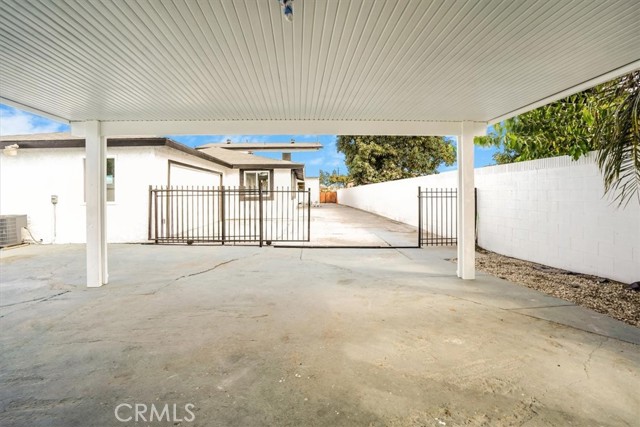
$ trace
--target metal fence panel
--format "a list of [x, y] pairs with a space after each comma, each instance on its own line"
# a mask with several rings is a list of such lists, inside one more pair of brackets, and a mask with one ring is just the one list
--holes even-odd
[[429, 188], [423, 189], [419, 187], [418, 191], [419, 209], [418, 213], [419, 221], [418, 234], [419, 246], [434, 246], [457, 245], [457, 219], [458, 215], [457, 196], [457, 189], [453, 188]]
[[266, 190], [236, 187], [149, 187], [149, 239], [157, 243], [258, 243], [283, 242], [310, 241], [310, 191], [285, 189]]
[[[457, 197], [458, 193], [456, 188], [431, 188], [423, 189], [418, 186], [418, 244], [420, 248], [424, 245], [431, 246], [457, 245], [457, 239], [458, 229], [457, 225], [458, 213]], [[477, 208], [477, 188], [474, 189], [475, 219], [475, 236], [477, 244], [477, 223], [478, 219]]]

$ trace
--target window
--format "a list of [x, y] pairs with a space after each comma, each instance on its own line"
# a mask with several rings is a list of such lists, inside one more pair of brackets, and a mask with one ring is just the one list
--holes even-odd
[[115, 201], [115, 159], [111, 158], [107, 158], [106, 172], [107, 202], [111, 202]]
[[[268, 200], [272, 199], [274, 194], [273, 191], [273, 170], [240, 170], [240, 187], [248, 189], [256, 189], [260, 188], [263, 192], [263, 197]], [[242, 194], [241, 199], [245, 200], [256, 199], [260, 196], [256, 193], [254, 194]]]
[[[115, 202], [115, 158], [106, 158], [106, 178], [105, 176], [106, 183], [106, 190], [107, 202]], [[85, 177], [86, 175], [86, 159], [83, 159], [85, 171]], [[85, 202], [86, 200], [86, 188], [85, 190]]]
[[290, 186], [291, 192], [291, 198], [292, 200], [296, 198], [297, 196], [297, 194], [295, 192], [298, 188], [297, 182], [297, 178], [294, 171], [292, 171], [291, 174], [291, 188]]
[[258, 189], [259, 188], [266, 192], [271, 189], [271, 175], [269, 171], [244, 171], [244, 175], [243, 186], [246, 188]]

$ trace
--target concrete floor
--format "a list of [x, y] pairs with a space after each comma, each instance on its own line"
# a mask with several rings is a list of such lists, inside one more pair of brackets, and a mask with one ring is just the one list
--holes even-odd
[[[560, 300], [484, 275], [469, 283], [455, 278], [455, 265], [443, 259], [454, 256], [453, 249], [294, 249], [246, 247], [110, 245], [110, 285], [95, 289], [84, 288], [84, 247], [80, 245], [21, 247], [0, 252], [1, 294], [0, 426], [98, 426], [135, 424], [118, 422], [113, 411], [120, 403], [178, 407], [175, 419], [137, 425], [246, 426], [442, 426], [446, 425], [605, 426], [637, 425], [640, 414], [640, 330]], [[195, 422], [186, 422], [185, 404], [194, 404]], [[120, 418], [133, 417], [134, 411], [121, 406]]]
[[[455, 277], [455, 249], [300, 249], [267, 247], [110, 245], [110, 284], [100, 289], [85, 289], [83, 245], [18, 247], [0, 252], [0, 318], [2, 351], [0, 361], [0, 426], [123, 425], [114, 414], [119, 404], [140, 405], [140, 425], [264, 426], [310, 426], [579, 425], [636, 425], [640, 415], [640, 351], [640, 331], [597, 313], [481, 273], [475, 282], [463, 282]], [[312, 211], [313, 245], [413, 246], [417, 238], [415, 229], [363, 212], [336, 205], [325, 205]], [[148, 423], [152, 403], [164, 421]], [[126, 420], [136, 412], [122, 405], [118, 416]], [[192, 403], [195, 420], [191, 422], [186, 406]], [[172, 413], [161, 413], [166, 404]]]

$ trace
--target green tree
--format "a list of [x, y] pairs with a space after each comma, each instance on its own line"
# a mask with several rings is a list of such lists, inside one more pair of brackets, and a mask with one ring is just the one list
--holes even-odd
[[319, 177], [320, 183], [323, 187], [336, 187], [345, 188], [350, 178], [346, 175], [341, 175], [338, 170], [334, 169], [331, 174], [321, 169], [319, 173]]
[[603, 176], [606, 194], [612, 192], [619, 205], [625, 204], [635, 197], [640, 204], [640, 127], [639, 123], [640, 99], [640, 70], [622, 77], [494, 125], [493, 131], [488, 136], [476, 137], [475, 141], [478, 145], [498, 147], [502, 150], [494, 154], [494, 160], [499, 164], [565, 155], [577, 159], [591, 151], [597, 151], [597, 161]]
[[354, 184], [359, 185], [393, 180], [437, 173], [437, 169], [441, 164], [452, 165], [456, 158], [456, 154], [454, 146], [444, 138], [429, 136], [358, 136], [342, 135], [337, 137], [337, 150], [345, 155], [345, 160], [349, 173], [349, 177]]
[[506, 120], [493, 126], [492, 132], [487, 135], [475, 138], [475, 143], [482, 146], [496, 146], [503, 150], [494, 154], [494, 160], [499, 164], [517, 162], [564, 155], [570, 155], [574, 160], [597, 148], [593, 139], [594, 128], [592, 108], [594, 94], [583, 92]]

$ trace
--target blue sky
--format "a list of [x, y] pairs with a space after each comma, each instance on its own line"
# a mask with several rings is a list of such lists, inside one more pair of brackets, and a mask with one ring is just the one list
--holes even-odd
[[[347, 171], [344, 161], [344, 156], [336, 151], [336, 135], [330, 135], [196, 135], [167, 135], [173, 139], [189, 146], [194, 147], [211, 142], [222, 142], [230, 139], [235, 142], [245, 141], [258, 142], [289, 142], [292, 138], [300, 142], [320, 142], [324, 147], [321, 151], [293, 153], [291, 160], [306, 164], [306, 172], [308, 176], [318, 176], [320, 169], [331, 172], [335, 169], [343, 173]], [[30, 134], [35, 133], [62, 132], [69, 131], [69, 126], [26, 112], [4, 105], [0, 103], [0, 135]], [[496, 150], [492, 148], [484, 148], [475, 146], [475, 166], [479, 167], [494, 164], [492, 156]], [[256, 153], [266, 157], [281, 158], [281, 153]], [[441, 166], [440, 171], [454, 170], [458, 168], [454, 163], [451, 167]]]

